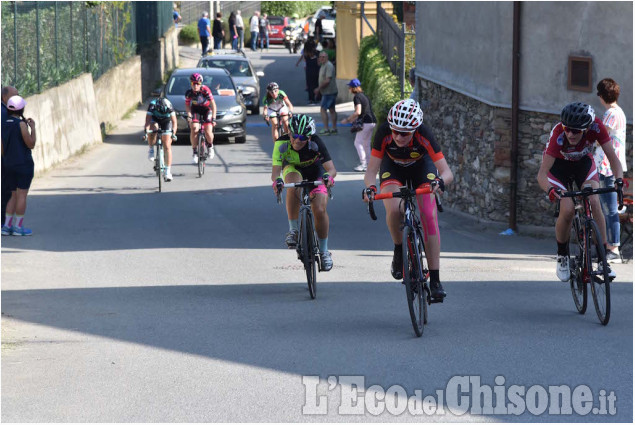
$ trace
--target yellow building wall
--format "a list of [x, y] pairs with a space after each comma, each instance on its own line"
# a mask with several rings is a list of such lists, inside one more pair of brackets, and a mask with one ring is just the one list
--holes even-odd
[[[350, 80], [357, 77], [357, 72], [360, 41], [360, 26], [363, 22], [363, 37], [373, 34], [368, 25], [361, 17], [361, 2], [345, 1], [335, 1], [335, 8], [337, 12], [336, 25], [336, 77], [338, 85], [339, 100], [352, 100], [352, 96], [349, 95], [346, 85]], [[377, 2], [364, 2], [364, 14], [375, 31], [378, 23], [376, 21], [377, 7]], [[391, 15], [393, 11], [392, 2], [385, 2], [380, 5]]]

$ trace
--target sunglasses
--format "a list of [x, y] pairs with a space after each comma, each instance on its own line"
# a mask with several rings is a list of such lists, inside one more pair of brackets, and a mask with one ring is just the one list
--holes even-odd
[[581, 133], [585, 131], [585, 130], [576, 129], [565, 126], [563, 126], [563, 128], [564, 132], [568, 132], [572, 134], [576, 134], [576, 135]]
[[293, 134], [294, 139], [299, 139], [301, 141], [306, 141], [310, 138], [309, 137], [302, 135], [297, 134]]
[[195, 82], [191, 82], [192, 87], [193, 86], [197, 86], [197, 85], [199, 86], [203, 84], [201, 83]]
[[401, 137], [411, 136], [414, 132], [415, 131], [406, 132], [408, 131], [403, 131], [391, 130], [394, 135], [403, 136]]

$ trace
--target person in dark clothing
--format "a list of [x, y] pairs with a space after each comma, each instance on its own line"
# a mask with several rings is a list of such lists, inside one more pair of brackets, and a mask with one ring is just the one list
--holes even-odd
[[5, 221], [1, 230], [2, 235], [25, 236], [30, 236], [32, 231], [24, 227], [23, 222], [26, 206], [26, 199], [34, 174], [34, 164], [31, 152], [36, 142], [35, 122], [32, 118], [25, 119], [23, 115], [26, 103], [22, 97], [16, 95], [11, 97], [7, 102], [7, 117], [2, 121], [1, 135], [3, 158], [3, 166], [8, 184], [12, 194], [7, 206]]
[[222, 27], [222, 23], [221, 19], [223, 14], [219, 11], [216, 15], [216, 18], [213, 23], [212, 34], [214, 41], [214, 49], [221, 49], [222, 47], [223, 39], [225, 34]]
[[230, 40], [232, 47], [233, 50], [237, 50], [238, 42], [238, 33], [236, 25], [236, 17], [235, 12], [231, 12], [229, 17], [228, 19], [228, 23], [230, 35]]
[[[11, 191], [8, 185], [8, 181], [5, 176], [4, 155], [2, 157], [2, 164], [0, 168], [1, 174], [0, 180], [1, 186], [1, 222], [4, 223], [5, 219], [6, 207], [11, 197]], [[6, 86], [2, 88], [1, 95], [1, 119], [3, 123], [8, 114], [8, 111], [6, 106], [8, 99], [19, 94], [17, 88], [10, 86]]]
[[315, 94], [315, 90], [319, 84], [319, 74], [320, 66], [318, 63], [318, 58], [317, 51], [314, 44], [305, 47], [304, 53], [306, 65], [305, 71], [306, 75], [306, 81], [309, 99], [309, 105], [316, 105], [320, 96]]

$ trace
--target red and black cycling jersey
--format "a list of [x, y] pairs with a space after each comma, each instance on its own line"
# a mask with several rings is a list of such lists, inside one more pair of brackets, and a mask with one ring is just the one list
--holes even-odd
[[394, 142], [389, 124], [385, 121], [377, 130], [373, 141], [371, 155], [380, 159], [386, 156], [399, 166], [409, 166], [422, 159], [427, 155], [435, 162], [444, 158], [443, 154], [430, 129], [423, 124], [415, 131], [412, 139], [408, 145], [404, 147], [400, 147]]
[[211, 108], [211, 103], [213, 99], [213, 95], [208, 87], [204, 85], [202, 85], [199, 92], [195, 92], [191, 89], [188, 89], [185, 94], [185, 98], [186, 106], [190, 106], [192, 111], [201, 113], [206, 111]]
[[569, 161], [578, 161], [585, 157], [593, 157], [594, 143], [598, 142], [601, 146], [611, 140], [607, 130], [599, 118], [595, 118], [595, 120], [587, 130], [579, 142], [575, 145], [570, 144], [566, 136], [562, 123], [559, 123], [552, 129], [547, 147], [545, 153], [557, 159], [563, 159]]

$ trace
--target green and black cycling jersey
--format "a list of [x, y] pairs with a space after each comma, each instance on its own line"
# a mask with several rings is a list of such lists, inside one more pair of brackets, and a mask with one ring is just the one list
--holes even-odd
[[323, 169], [322, 164], [331, 160], [330, 155], [324, 143], [319, 136], [313, 135], [303, 148], [298, 151], [294, 150], [291, 143], [289, 135], [284, 135], [275, 142], [272, 157], [272, 165], [284, 167], [292, 166], [304, 175], [314, 175], [316, 171]]

